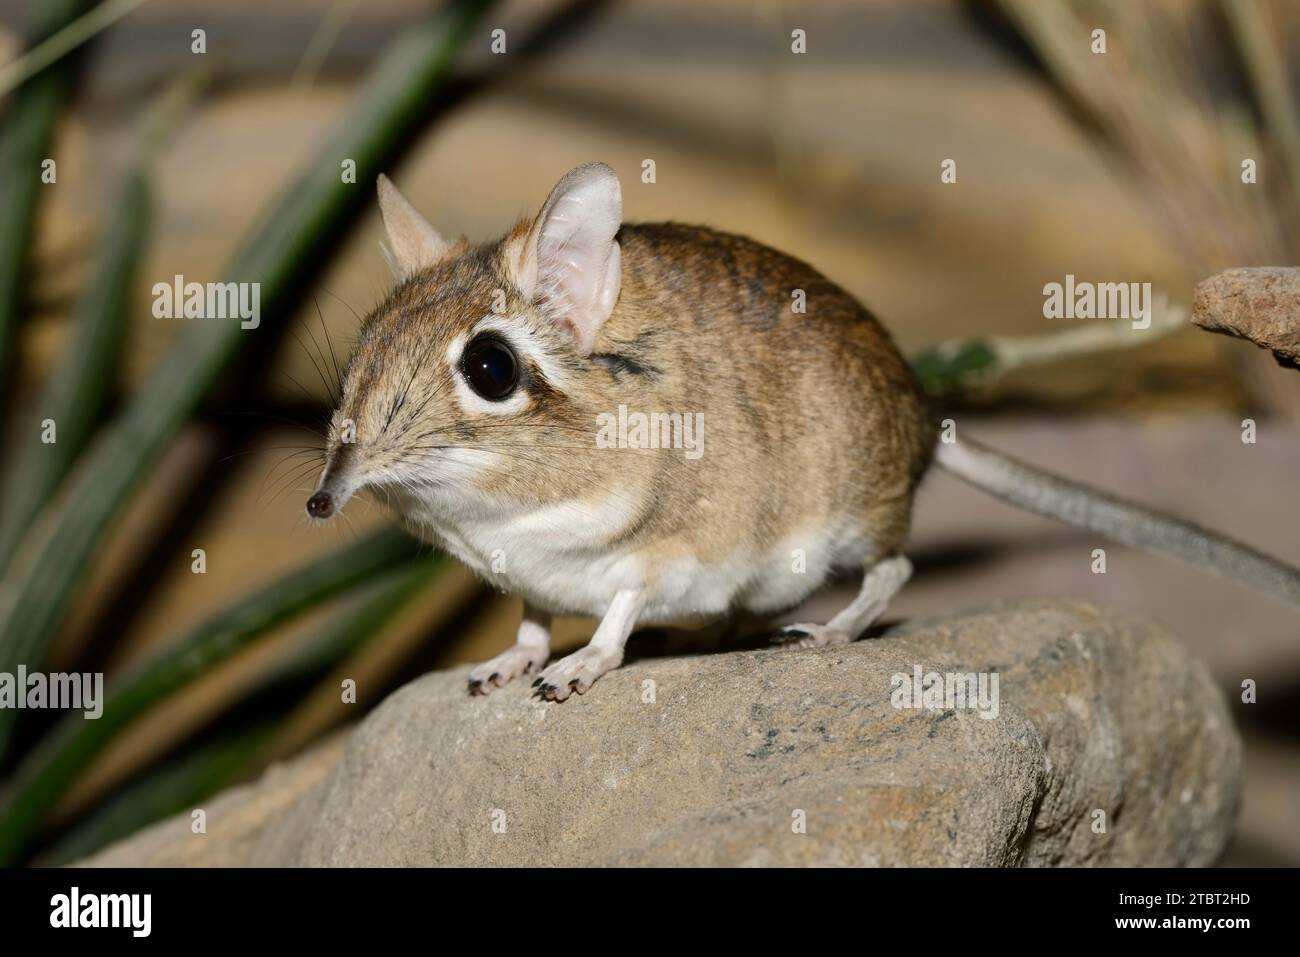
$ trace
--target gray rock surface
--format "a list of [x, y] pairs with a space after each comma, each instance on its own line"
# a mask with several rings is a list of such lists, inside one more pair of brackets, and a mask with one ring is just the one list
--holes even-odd
[[[466, 668], [429, 674], [394, 693], [351, 733], [340, 759], [319, 751], [211, 805], [207, 835], [190, 835], [185, 815], [99, 854], [98, 864], [409, 865], [1205, 865], [1213, 862], [1229, 838], [1237, 803], [1241, 748], [1219, 689], [1180, 645], [1150, 625], [1108, 618], [1086, 603], [1043, 600], [1009, 603], [936, 621], [908, 623], [847, 647], [803, 652], [763, 650], [630, 660], [584, 695], [559, 705], [536, 701], [522, 684], [476, 699], [464, 693]], [[997, 672], [997, 717], [969, 709], [900, 709], [891, 704], [892, 675], [912, 675], [916, 665], [926, 672]]]

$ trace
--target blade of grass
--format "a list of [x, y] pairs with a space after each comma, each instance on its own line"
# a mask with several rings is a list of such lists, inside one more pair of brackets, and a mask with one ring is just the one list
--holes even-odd
[[1297, 103], [1291, 87], [1287, 65], [1282, 59], [1276, 41], [1257, 2], [1243, 2], [1239, 0], [1220, 0], [1220, 7], [1228, 24], [1232, 40], [1248, 76], [1254, 96], [1267, 128], [1271, 131], [1286, 169], [1294, 195], [1300, 196], [1300, 120], [1297, 116]]
[[[0, 222], [0, 380], [9, 370], [11, 348], [22, 303], [25, 276], [41, 182], [41, 163], [49, 157], [54, 127], [72, 80], [72, 65], [66, 62], [55, 64], [30, 79], [15, 95], [4, 118], [4, 134], [0, 139], [0, 186], [4, 191], [0, 207], [5, 212]], [[28, 47], [35, 47], [75, 19], [89, 4], [89, 0], [49, 0], [32, 6], [34, 18]]]
[[353, 601], [331, 618], [291, 655], [244, 692], [232, 713], [245, 712], [259, 697], [283, 701], [272, 714], [257, 714], [250, 720], [241, 714], [234, 727], [217, 728], [207, 739], [132, 782], [98, 808], [79, 819], [75, 827], [62, 836], [40, 862], [58, 865], [86, 856], [157, 821], [187, 809], [211, 795], [245, 779], [266, 763], [264, 747], [301, 697], [303, 682], [313, 685], [386, 625], [445, 565], [439, 561], [411, 561], [381, 574], [373, 583], [363, 586]]
[[[99, 420], [115, 372], [122, 334], [131, 304], [131, 295], [150, 214], [151, 197], [147, 179], [141, 168], [127, 172], [111, 223], [104, 236], [95, 275], [74, 319], [71, 334], [44, 393], [33, 408], [32, 420], [17, 429], [22, 438], [5, 477], [3, 503], [0, 507], [0, 573], [6, 568], [18, 543], [33, 518], [80, 454]], [[42, 422], [52, 420], [57, 430], [55, 443], [41, 441]]]
[[[128, 497], [167, 442], [182, 425], [239, 350], [255, 338], [239, 322], [203, 320], [181, 335], [119, 421], [115, 422], [78, 463], [61, 493], [36, 523], [15, 556], [0, 602], [0, 671], [15, 671], [20, 662], [37, 670], [102, 537]], [[490, 0], [460, 0], [446, 16], [409, 29], [385, 57], [334, 137], [289, 191], [268, 212], [263, 223], [226, 271], [229, 281], [260, 283], [262, 325], [284, 321], [302, 293], [303, 279], [336, 242], [341, 228], [362, 208], [364, 196], [355, 185], [342, 183], [338, 166], [344, 158], [355, 160], [358, 183], [371, 183], [423, 117], [426, 101], [448, 76], [456, 53], [490, 5]], [[0, 759], [7, 752], [12, 730], [13, 712], [0, 711]]]
[[115, 735], [158, 702], [228, 658], [274, 627], [317, 603], [418, 558], [419, 544], [399, 532], [387, 529], [296, 570], [240, 600], [167, 645], [159, 654], [133, 669], [106, 692], [101, 716], [93, 721], [76, 714], [68, 717], [26, 757], [0, 796], [0, 866], [12, 864], [33, 839], [35, 828], [64, 790]]
[[163, 93], [146, 114], [111, 222], [101, 242], [96, 273], [74, 316], [72, 331], [44, 393], [34, 407], [35, 421], [52, 420], [57, 428], [57, 442], [43, 443], [34, 424], [19, 430], [24, 439], [0, 483], [0, 573], [7, 567], [15, 548], [36, 513], [50, 497], [85, 446], [100, 419], [112, 382], [150, 217], [152, 197], [149, 182], [152, 164], [163, 143], [199, 91], [209, 71], [199, 69], [185, 75]]
[[358, 6], [359, 0], [334, 0], [310, 39], [307, 47], [291, 79], [291, 86], [301, 89], [312, 85], [329, 54]]
[[311, 639], [301, 645], [258, 684], [248, 690], [248, 695], [262, 693], [266, 687], [291, 680], [321, 675], [349, 656], [383, 626], [420, 590], [427, 587], [435, 576], [446, 569], [447, 561], [442, 555], [436, 555], [398, 565], [362, 587], [353, 602], [315, 632]]
[[148, 0], [106, 0], [59, 30], [21, 57], [0, 69], [0, 96], [4, 96], [47, 67], [55, 63], [69, 53], [135, 10]]

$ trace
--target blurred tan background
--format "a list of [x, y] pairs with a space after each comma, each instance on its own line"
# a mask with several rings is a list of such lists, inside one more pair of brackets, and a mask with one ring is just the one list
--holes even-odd
[[[1185, 306], [1202, 271], [1173, 248], [1146, 195], [1121, 177], [1022, 50], [1000, 32], [991, 6], [929, 0], [807, 2], [627, 0], [600, 5], [553, 50], [485, 86], [434, 126], [391, 176], [442, 232], [486, 239], [537, 207], [559, 175], [578, 163], [603, 159], [622, 174], [626, 219], [696, 221], [747, 234], [809, 261], [870, 305], [909, 353], [955, 336], [1044, 333], [1042, 285], [1065, 277], [1151, 282]], [[58, 350], [131, 134], [130, 117], [164, 80], [190, 64], [189, 31], [203, 26], [221, 79], [160, 161], [156, 229], [143, 266], [140, 303], [124, 354], [121, 392], [128, 393], [162, 355], [173, 328], [148, 313], [148, 286], [177, 274], [217, 279], [234, 244], [342, 114], [367, 66], [426, 4], [410, 0], [345, 3], [346, 23], [319, 65], [303, 60], [331, 2], [153, 0], [96, 42], [75, 109], [57, 137], [60, 178], [40, 221], [34, 310], [20, 345], [18, 395], [29, 395]], [[58, 651], [65, 661], [93, 640], [116, 669], [238, 595], [386, 519], [378, 504], [349, 509], [348, 523], [309, 528], [301, 506], [316, 477], [283, 461], [286, 448], [316, 441], [292, 422], [311, 421], [327, 394], [311, 352], [323, 324], [340, 355], [389, 283], [373, 213], [326, 273], [264, 390], [215, 400], [207, 418], [186, 430], [118, 530]], [[1187, 329], [1150, 345], [1020, 375], [966, 404], [962, 425], [984, 440], [1038, 463], [1217, 527], [1293, 562], [1300, 562], [1293, 478], [1300, 473], [1299, 378], [1246, 346]], [[1207, 663], [1233, 701], [1243, 678], [1259, 680], [1261, 704], [1233, 707], [1247, 738], [1247, 783], [1238, 838], [1224, 863], [1300, 864], [1300, 736], [1300, 628], [1289, 610], [1201, 574], [1111, 546], [1108, 575], [1089, 573], [1092, 541], [932, 476], [920, 500], [916, 539], [919, 576], [891, 611], [896, 618], [937, 614], [1003, 597], [1064, 593], [1163, 622]], [[339, 672], [360, 675], [364, 706], [414, 669], [486, 657], [510, 641], [519, 610], [512, 600], [468, 601], [468, 576], [458, 572]], [[158, 720], [124, 735], [64, 808], [65, 819], [121, 782], [151, 754], [225, 708], [229, 690], [288, 649], [309, 620], [223, 666]], [[217, 497], [165, 555], [138, 555], [139, 531], [173, 521], [172, 505], [209, 486]], [[277, 748], [282, 755], [350, 716], [326, 693], [294, 715]], [[488, 18], [514, 43], [554, 3], [508, 2]], [[0, 63], [13, 57], [24, 4], [0, 2]], [[120, 586], [145, 566], [165, 570], [142, 604], [123, 602]], [[460, 63], [469, 79], [500, 72], [485, 35]], [[1258, 445], [1242, 446], [1238, 422], [1248, 413], [1262, 420]], [[808, 54], [786, 55], [791, 28], [807, 30]], [[208, 575], [190, 575], [190, 549], [207, 549]], [[590, 634], [590, 622], [563, 622], [568, 645]], [[938, 164], [956, 158], [958, 183], [941, 184]], [[656, 161], [657, 183], [639, 182], [644, 159]], [[236, 450], [212, 462], [234, 429]]]

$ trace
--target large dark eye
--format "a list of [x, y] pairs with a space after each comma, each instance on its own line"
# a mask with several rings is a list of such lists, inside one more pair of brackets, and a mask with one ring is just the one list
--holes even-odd
[[481, 336], [469, 344], [462, 357], [461, 370], [472, 389], [483, 398], [495, 401], [504, 399], [514, 391], [518, 383], [519, 375], [518, 363], [512, 350], [501, 340], [492, 336]]

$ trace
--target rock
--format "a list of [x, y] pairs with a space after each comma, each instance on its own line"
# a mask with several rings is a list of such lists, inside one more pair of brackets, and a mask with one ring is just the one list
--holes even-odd
[[1300, 358], [1300, 268], [1286, 267], [1231, 268], [1199, 283], [1195, 288], [1192, 321], [1207, 330], [1243, 338], [1272, 351], [1282, 364], [1295, 365]]
[[[583, 696], [559, 705], [537, 702], [521, 684], [475, 699], [465, 693], [466, 668], [429, 674], [391, 695], [351, 735], [338, 766], [290, 803], [258, 793], [292, 776], [252, 787], [244, 800], [267, 804], [274, 819], [243, 827], [237, 863], [257, 865], [1208, 865], [1228, 840], [1237, 802], [1241, 747], [1224, 702], [1203, 666], [1152, 625], [1109, 619], [1090, 605], [1062, 600], [1012, 602], [943, 619], [904, 624], [844, 648], [795, 652], [768, 649], [667, 658], [633, 658]], [[895, 708], [893, 675], [911, 676], [921, 671], [997, 673], [997, 712]], [[157, 832], [108, 850], [92, 863], [153, 864], [173, 860]], [[180, 829], [188, 819], [164, 823], [175, 843], [221, 842], [222, 818], [241, 809], [218, 803], [209, 814], [211, 832], [200, 838]], [[306, 773], [319, 775], [320, 758], [308, 757]]]

